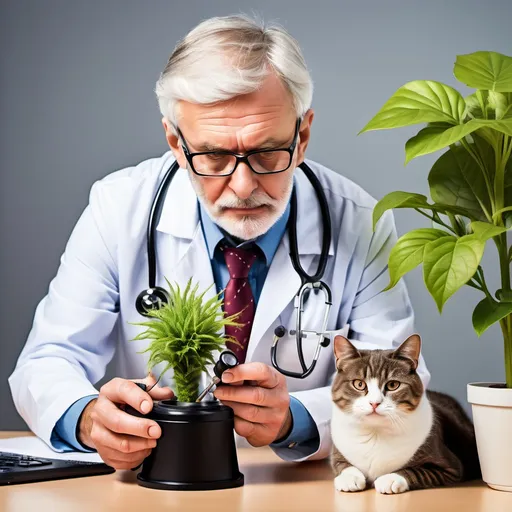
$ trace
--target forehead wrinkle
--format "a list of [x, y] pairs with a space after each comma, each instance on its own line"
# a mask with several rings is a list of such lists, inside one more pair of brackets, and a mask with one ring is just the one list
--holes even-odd
[[[219, 136], [231, 140], [227, 144], [219, 141], [205, 140], [188, 143], [195, 149], [199, 151], [228, 151], [238, 153], [259, 149], [276, 148], [281, 148], [289, 146], [292, 142], [293, 134], [290, 127], [290, 134], [284, 135], [268, 134], [269, 129], [274, 125], [270, 122], [259, 122], [257, 129], [251, 129], [253, 125], [249, 125], [242, 127], [234, 132], [227, 130], [225, 125], [212, 125], [204, 128], [214, 136]], [[258, 137], [267, 134], [265, 138], [258, 140]], [[186, 138], [186, 134], [182, 135]], [[247, 141], [243, 140], [247, 137]]]

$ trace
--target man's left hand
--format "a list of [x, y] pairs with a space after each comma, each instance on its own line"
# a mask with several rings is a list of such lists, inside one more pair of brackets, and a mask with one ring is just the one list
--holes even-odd
[[246, 438], [250, 444], [257, 447], [271, 444], [276, 440], [287, 436], [292, 426], [292, 419], [289, 407], [290, 399], [284, 376], [268, 365], [256, 361], [238, 366], [224, 372], [222, 376], [222, 382], [230, 385], [219, 385], [214, 393], [215, 397], [233, 409], [235, 416], [234, 423], [236, 432], [241, 436]]

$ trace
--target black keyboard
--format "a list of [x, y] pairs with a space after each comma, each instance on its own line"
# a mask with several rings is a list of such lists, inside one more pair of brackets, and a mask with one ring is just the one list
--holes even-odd
[[115, 470], [103, 463], [64, 460], [36, 457], [4, 452], [0, 452], [0, 485], [23, 483], [50, 480], [100, 475], [113, 473]]

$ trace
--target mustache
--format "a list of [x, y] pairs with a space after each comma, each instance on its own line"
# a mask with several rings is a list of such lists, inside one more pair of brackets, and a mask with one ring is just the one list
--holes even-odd
[[224, 198], [220, 198], [215, 204], [216, 207], [220, 209], [237, 208], [256, 208], [262, 206], [276, 207], [275, 206], [276, 201], [266, 194], [264, 193], [260, 193], [253, 195], [246, 199], [240, 199], [235, 195]]

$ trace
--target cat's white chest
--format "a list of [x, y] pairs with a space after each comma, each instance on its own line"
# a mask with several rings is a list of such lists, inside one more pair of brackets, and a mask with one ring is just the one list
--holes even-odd
[[350, 416], [343, 412], [334, 404], [331, 425], [331, 433], [334, 445], [347, 461], [361, 471], [372, 482], [379, 476], [396, 471], [406, 466], [408, 462], [425, 441], [430, 431], [432, 424], [432, 411], [429, 402], [424, 398], [421, 405], [407, 418], [399, 431], [383, 431], [366, 429], [355, 424]]

